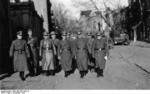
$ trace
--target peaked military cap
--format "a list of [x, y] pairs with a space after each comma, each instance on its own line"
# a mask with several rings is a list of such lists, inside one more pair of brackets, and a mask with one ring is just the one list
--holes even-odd
[[23, 32], [21, 31], [19, 31], [15, 34], [22, 36], [23, 34]]
[[46, 32], [43, 32], [44, 37], [45, 36], [49, 36], [49, 33], [45, 31]]
[[81, 34], [80, 30], [78, 33], [77, 31], [77, 35], [81, 35]]
[[53, 31], [52, 30], [51, 35], [55, 35], [57, 34]]
[[63, 31], [62, 36], [67, 36], [67, 34], [68, 33], [64, 32]]
[[102, 36], [103, 35], [102, 32], [99, 32], [95, 35], [98, 36]]

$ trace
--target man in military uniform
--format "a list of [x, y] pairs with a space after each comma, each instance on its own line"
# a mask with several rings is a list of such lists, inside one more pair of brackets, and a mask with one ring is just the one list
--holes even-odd
[[76, 43], [76, 38], [75, 34], [71, 33], [70, 43], [71, 47], [72, 59], [72, 68], [73, 68], [72, 72], [74, 72], [77, 66], [76, 65], [76, 50], [77, 52]]
[[33, 37], [32, 32], [32, 31], [30, 28], [28, 31], [28, 40], [27, 38], [28, 41], [27, 42], [30, 54], [31, 58], [30, 56], [29, 62], [31, 66], [30, 65], [31, 69], [31, 74], [35, 76], [38, 75], [39, 64], [38, 63], [38, 41], [36, 37]]
[[91, 33], [88, 33], [88, 40], [87, 44], [88, 50], [88, 59], [89, 67], [92, 73], [94, 70], [93, 70], [95, 63], [94, 61], [95, 61], [93, 57], [92, 56], [92, 47], [94, 39]]
[[78, 32], [78, 38], [76, 42], [76, 50], [77, 48], [76, 55], [77, 65], [80, 72], [80, 77], [82, 78], [87, 74], [88, 70], [88, 54], [87, 56], [88, 52], [87, 43], [87, 39], [83, 37], [84, 36], [80, 33], [82, 32]]
[[102, 35], [104, 34], [100, 33], [97, 33], [97, 38], [93, 41], [92, 50], [92, 54], [95, 59], [96, 65], [96, 67], [97, 77], [101, 77], [99, 76], [103, 77], [103, 70], [105, 69], [105, 65], [108, 55], [108, 51], [107, 42], [106, 38], [103, 38]]
[[65, 77], [68, 77], [70, 74], [70, 72], [72, 69], [71, 65], [72, 67], [72, 60], [71, 49], [70, 42], [68, 41], [66, 36], [68, 35], [64, 32], [62, 35], [62, 39], [59, 44], [58, 51], [59, 55], [58, 56], [59, 61], [60, 59], [60, 63], [62, 67], [62, 69], [63, 69], [65, 73]]
[[22, 31], [18, 31], [20, 32], [17, 32], [17, 39], [12, 42], [10, 49], [10, 53], [9, 53], [12, 58], [13, 56], [13, 62], [14, 60], [13, 64], [14, 62], [14, 72], [20, 72], [20, 76], [23, 81], [26, 79], [25, 74], [24, 75], [25, 71], [28, 71], [27, 58], [31, 57], [30, 56], [29, 51], [27, 46], [27, 42], [26, 41], [22, 39], [22, 35], [23, 35]]
[[59, 70], [59, 63], [58, 56], [58, 51], [59, 39], [56, 38], [56, 34], [53, 30], [51, 33], [51, 37], [53, 42], [56, 49], [56, 53], [57, 53], [55, 56], [54, 54], [54, 58], [55, 70], [56, 68], [55, 72]]
[[49, 37], [49, 33], [45, 31], [43, 34], [44, 39], [42, 41], [41, 39], [40, 46], [40, 54], [39, 52], [40, 56], [41, 58], [42, 56], [42, 67], [43, 71], [47, 76], [51, 75], [54, 76], [55, 65], [54, 67], [55, 63], [54, 65], [54, 55], [56, 55], [56, 50], [53, 42]]

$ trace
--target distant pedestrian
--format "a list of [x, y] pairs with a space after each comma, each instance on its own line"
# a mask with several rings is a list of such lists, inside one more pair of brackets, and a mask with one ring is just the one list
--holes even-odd
[[15, 73], [16, 72], [20, 72], [20, 76], [23, 81], [27, 80], [26, 79], [25, 75], [25, 71], [28, 71], [27, 58], [31, 57], [30, 56], [29, 51], [27, 47], [27, 42], [26, 41], [22, 39], [23, 34], [22, 31], [18, 31], [17, 34], [17, 39], [12, 42], [10, 49], [10, 53], [9, 53], [12, 58], [13, 56], [14, 68]]

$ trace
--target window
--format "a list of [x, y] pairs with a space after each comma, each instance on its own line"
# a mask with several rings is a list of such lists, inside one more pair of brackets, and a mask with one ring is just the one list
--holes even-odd
[[15, 0], [10, 0], [10, 3], [15, 3]]
[[20, 2], [29, 2], [29, 0], [20, 0]]
[[29, 2], [29, 0], [10, 0], [10, 3], [14, 3], [23, 2]]

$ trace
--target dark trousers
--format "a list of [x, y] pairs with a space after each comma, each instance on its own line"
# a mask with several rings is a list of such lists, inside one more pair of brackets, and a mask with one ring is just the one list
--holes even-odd
[[85, 75], [89, 72], [87, 71], [80, 71], [80, 78], [84, 78], [82, 77], [87, 76]]

